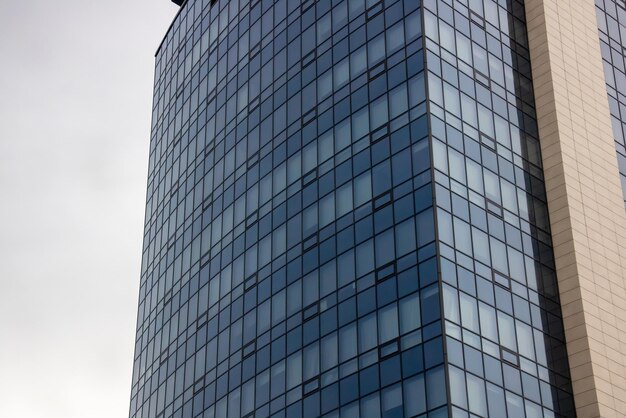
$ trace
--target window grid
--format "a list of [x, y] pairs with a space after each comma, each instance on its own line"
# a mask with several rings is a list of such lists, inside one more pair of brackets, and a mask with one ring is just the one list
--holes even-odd
[[437, 228], [450, 394], [453, 414], [461, 416], [571, 416], [574, 412], [552, 251], [538, 140], [522, 4], [483, 0], [467, 2], [424, 1], [424, 32], [426, 39], [427, 80], [432, 142]]
[[605, 77], [617, 156], [619, 172], [626, 206], [626, 68], [626, 3], [621, 0], [595, 0], [599, 32], [601, 54], [603, 59]]
[[[199, 12], [199, 2], [187, 2], [158, 54], [140, 308], [131, 416], [197, 416], [236, 416], [247, 414], [309, 414], [316, 410], [349, 416], [378, 405], [382, 412], [402, 406], [402, 392], [422, 390], [424, 403], [405, 405], [407, 415], [431, 410], [446, 413], [445, 384], [432, 211], [428, 196], [432, 195], [418, 4], [335, 2], [332, 8], [312, 3], [293, 8], [280, 1], [241, 5], [239, 16], [233, 1]], [[356, 352], [342, 354], [337, 344], [337, 360], [329, 365], [304, 360], [318, 357], [326, 341], [355, 334]], [[294, 368], [286, 363], [299, 356], [303, 362], [293, 385], [284, 382], [283, 373]], [[366, 386], [358, 391], [362, 400], [354, 401], [351, 386], [363, 374]], [[179, 39], [192, 18], [195, 22], [189, 39]], [[287, 41], [290, 33], [302, 35], [302, 45]], [[369, 335], [373, 323], [381, 334]]]
[[536, 128], [522, 5], [518, 2], [430, 0], [377, 0], [288, 1], [190, 0], [184, 4], [157, 53], [142, 270], [130, 417], [346, 416], [433, 417], [479, 415], [568, 416], [571, 400]]

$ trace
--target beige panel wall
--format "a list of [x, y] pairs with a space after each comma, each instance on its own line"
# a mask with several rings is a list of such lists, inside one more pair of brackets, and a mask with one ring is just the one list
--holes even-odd
[[619, 179], [598, 37], [594, 0], [526, 0], [526, 11], [540, 136], [558, 279], [576, 407], [579, 417], [625, 417], [626, 412], [626, 218]]

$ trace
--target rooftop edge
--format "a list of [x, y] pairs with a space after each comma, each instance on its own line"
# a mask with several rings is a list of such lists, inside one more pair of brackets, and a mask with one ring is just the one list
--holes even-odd
[[170, 0], [175, 4], [180, 6], [179, 10], [178, 11], [172, 20], [172, 21], [155, 52], [155, 57], [157, 56], [161, 49], [175, 21], [182, 11], [188, 0]]

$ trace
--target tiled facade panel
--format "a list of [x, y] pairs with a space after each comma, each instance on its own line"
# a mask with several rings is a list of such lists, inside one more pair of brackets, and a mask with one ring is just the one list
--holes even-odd
[[626, 405], [626, 218], [613, 137], [611, 110], [616, 102], [607, 102], [606, 83], [612, 85], [601, 56], [607, 38], [602, 35], [599, 43], [597, 13], [601, 4], [590, 0], [526, 0], [528, 31], [540, 136], [556, 266], [576, 409], [579, 417], [623, 417]]
[[415, 0], [224, 1], [191, 0], [184, 4], [157, 55], [143, 261], [130, 417], [373, 417], [448, 416], [435, 236], [420, 2]]
[[609, 101], [609, 105], [617, 155], [620, 178], [626, 204], [626, 2], [622, 0], [595, 0], [600, 40], [600, 48], [603, 61], [606, 85]]
[[469, 1], [424, 0], [424, 32], [426, 39], [427, 85], [431, 120], [435, 194], [450, 393], [453, 416], [529, 417], [574, 416], [574, 411], [551, 241], [536, 120], [523, 3], [516, 1], [473, 0]]

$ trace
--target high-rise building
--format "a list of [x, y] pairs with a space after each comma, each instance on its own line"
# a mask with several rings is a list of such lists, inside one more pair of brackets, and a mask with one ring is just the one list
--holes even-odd
[[177, 0], [181, 8], [157, 52], [143, 255], [130, 413], [130, 418], [345, 417], [618, 417], [626, 412], [626, 213], [624, 203], [626, 168], [626, 4], [619, 0], [410, 0]]

